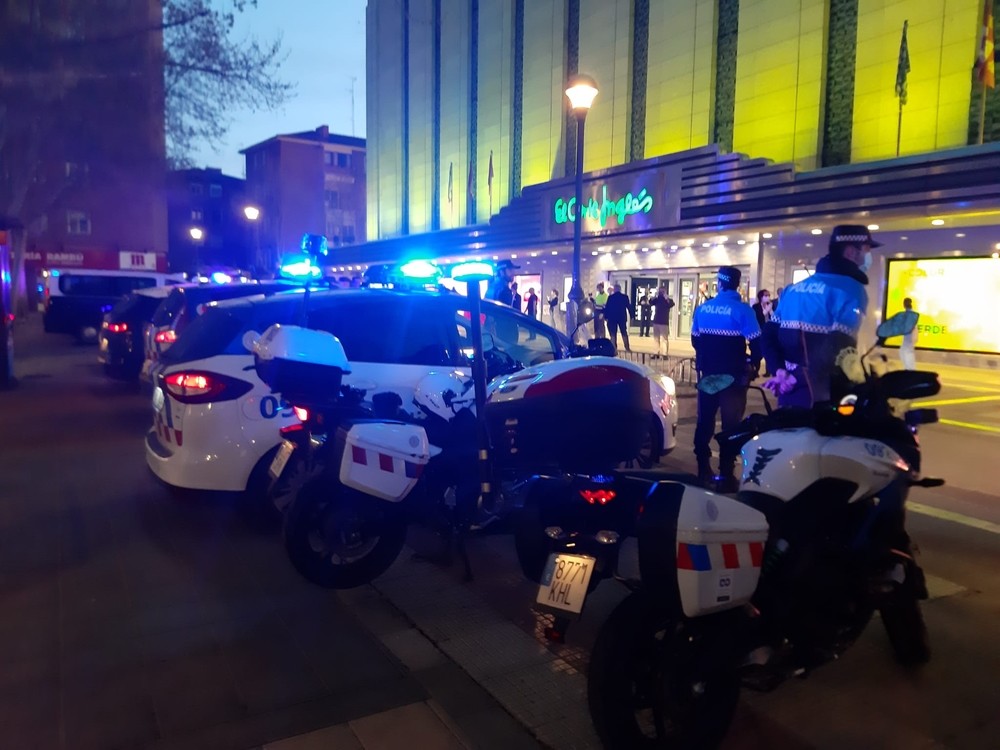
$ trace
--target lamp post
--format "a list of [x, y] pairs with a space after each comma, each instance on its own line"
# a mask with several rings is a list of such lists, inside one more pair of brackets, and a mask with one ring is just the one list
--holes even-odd
[[585, 118], [598, 93], [596, 81], [590, 76], [579, 74], [572, 76], [565, 92], [570, 102], [571, 112], [577, 122], [574, 236], [571, 287], [567, 296], [566, 312], [567, 316], [567, 333], [573, 338], [578, 325], [579, 306], [585, 296], [580, 281], [581, 269], [581, 255], [583, 212], [582, 208], [583, 198], [583, 170]]
[[259, 225], [259, 220], [261, 212], [258, 206], [252, 205], [248, 205], [243, 208], [244, 217], [253, 225], [253, 249], [254, 253], [253, 262], [259, 268], [262, 266], [260, 256]]
[[200, 269], [200, 260], [199, 256], [200, 246], [205, 234], [204, 230], [200, 227], [196, 226], [192, 226], [189, 230], [189, 235], [192, 241], [194, 252], [194, 273], [197, 277]]

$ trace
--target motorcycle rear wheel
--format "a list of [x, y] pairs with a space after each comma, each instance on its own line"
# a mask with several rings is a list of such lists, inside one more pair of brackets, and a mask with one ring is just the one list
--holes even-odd
[[735, 663], [713, 658], [712, 651], [719, 652], [719, 644], [706, 642], [688, 623], [679, 622], [656, 608], [647, 596], [640, 592], [631, 594], [613, 612], [600, 631], [592, 653], [588, 675], [588, 702], [594, 726], [605, 748], [663, 748], [673, 750], [709, 750], [718, 746], [726, 735], [738, 702], [740, 682]]
[[386, 571], [398, 557], [406, 538], [406, 525], [403, 518], [387, 503], [361, 494], [328, 479], [317, 478], [304, 483], [286, 512], [283, 533], [286, 551], [295, 569], [310, 582], [326, 588], [341, 589], [353, 588], [370, 582]]
[[928, 662], [931, 655], [928, 632], [919, 602], [915, 597], [901, 596], [895, 600], [882, 606], [880, 610], [880, 615], [897, 662], [904, 666], [916, 666]]

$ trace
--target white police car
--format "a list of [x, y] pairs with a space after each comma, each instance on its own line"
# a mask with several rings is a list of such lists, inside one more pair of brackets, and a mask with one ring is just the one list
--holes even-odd
[[[429, 371], [445, 368], [470, 371], [471, 341], [468, 306], [465, 296], [450, 293], [404, 292], [382, 288], [311, 292], [306, 309], [301, 291], [215, 303], [196, 319], [157, 364], [153, 374], [153, 424], [146, 437], [147, 464], [158, 478], [172, 487], [201, 490], [263, 492], [267, 482], [267, 471], [280, 442], [279, 429], [298, 421], [292, 408], [258, 379], [248, 345], [248, 332], [261, 333], [274, 323], [299, 324], [331, 332], [341, 340], [353, 371], [344, 381], [371, 394], [395, 390], [406, 406], [412, 403], [413, 389]], [[568, 357], [570, 346], [566, 336], [501, 304], [483, 302], [484, 330], [492, 332], [496, 348], [526, 366]], [[676, 401], [672, 381], [644, 368], [651, 385], [650, 440], [643, 463], [654, 461], [676, 445]]]

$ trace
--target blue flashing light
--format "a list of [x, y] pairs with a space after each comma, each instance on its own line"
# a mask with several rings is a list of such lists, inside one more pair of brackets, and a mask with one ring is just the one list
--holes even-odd
[[60, 275], [60, 271], [58, 270], [52, 270], [51, 272], [50, 270], [50, 275], [54, 277], [58, 277]]
[[216, 271], [211, 274], [211, 279], [213, 283], [220, 284], [227, 284], [232, 282], [232, 278], [230, 275], [220, 271]]
[[421, 259], [416, 259], [403, 264], [399, 270], [405, 277], [417, 279], [432, 279], [440, 276], [440, 269], [433, 263], [429, 261]]
[[310, 260], [307, 258], [303, 260], [298, 260], [282, 265], [280, 270], [283, 275], [296, 278], [311, 277], [316, 277], [320, 276], [321, 271], [319, 267], [313, 266]]
[[461, 263], [453, 267], [451, 273], [451, 278], [456, 281], [467, 283], [492, 279], [494, 275], [495, 271], [493, 264], [483, 261], [472, 261]]

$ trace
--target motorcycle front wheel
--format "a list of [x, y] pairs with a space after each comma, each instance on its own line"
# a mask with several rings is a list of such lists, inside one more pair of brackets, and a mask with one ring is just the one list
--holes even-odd
[[405, 542], [407, 525], [396, 509], [388, 503], [362, 494], [333, 481], [319, 477], [302, 484], [285, 515], [283, 533], [286, 551], [295, 569], [310, 582], [326, 588], [343, 589], [356, 587], [370, 582], [386, 571], [396, 559]]
[[673, 750], [709, 750], [718, 746], [726, 735], [738, 702], [740, 683], [735, 661], [718, 656], [727, 650], [716, 641], [705, 638], [691, 622], [681, 622], [656, 607], [648, 596], [640, 592], [631, 594], [615, 609], [600, 631], [592, 653], [588, 675], [588, 701], [593, 724], [606, 748], [661, 748]]

